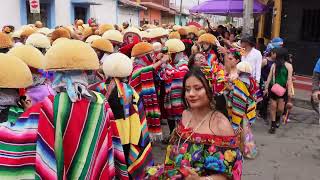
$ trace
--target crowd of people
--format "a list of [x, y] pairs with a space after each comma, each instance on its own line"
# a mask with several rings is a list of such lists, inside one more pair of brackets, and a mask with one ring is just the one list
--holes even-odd
[[[126, 23], [122, 25], [98, 24], [91, 18], [86, 25], [82, 20], [77, 20], [71, 26], [61, 26], [51, 29], [44, 27], [40, 21], [24, 26], [17, 30], [12, 26], [5, 26], [0, 33], [0, 150], [0, 177], [10, 179], [206, 179], [211, 180], [241, 179], [243, 158], [254, 159], [258, 153], [251, 128], [257, 118], [257, 114], [270, 123], [269, 133], [274, 134], [281, 121], [287, 122], [289, 112], [292, 107], [291, 99], [294, 93], [292, 82], [292, 61], [280, 38], [275, 38], [266, 47], [262, 38], [257, 45], [254, 37], [241, 33], [241, 28], [236, 28], [231, 25], [212, 27], [209, 22], [207, 27], [168, 25], [156, 26], [147, 24], [140, 27], [133, 27]], [[166, 143], [167, 147], [164, 164], [154, 164], [152, 149], [153, 143]], [[162, 129], [167, 124], [171, 134], [164, 134]]]

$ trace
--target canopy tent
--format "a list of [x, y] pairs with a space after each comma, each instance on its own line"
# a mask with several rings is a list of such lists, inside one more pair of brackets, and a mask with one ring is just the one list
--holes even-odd
[[[243, 4], [243, 0], [209, 0], [207, 1], [202, 3], [197, 6], [194, 7], [189, 10], [192, 13], [201, 13], [218, 15], [231, 16], [242, 16], [243, 10], [244, 12]], [[254, 2], [253, 13], [258, 14], [263, 13], [266, 8], [265, 9], [266, 6], [261, 3], [257, 0], [254, 0]]]

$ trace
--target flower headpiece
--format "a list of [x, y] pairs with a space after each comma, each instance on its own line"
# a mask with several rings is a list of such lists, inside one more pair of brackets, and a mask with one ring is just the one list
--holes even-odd
[[241, 55], [242, 57], [241, 51], [237, 50], [239, 49], [232, 48], [228, 50], [231, 52], [229, 53], [232, 53], [235, 58], [240, 61], [241, 61]]

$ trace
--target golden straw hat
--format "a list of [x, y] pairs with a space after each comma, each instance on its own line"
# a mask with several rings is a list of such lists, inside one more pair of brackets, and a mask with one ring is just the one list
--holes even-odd
[[102, 37], [104, 39], [105, 39], [119, 43], [123, 43], [123, 36], [120, 31], [116, 30], [110, 30], [106, 32], [105, 32]]
[[215, 36], [209, 33], [206, 33], [202, 35], [198, 38], [198, 43], [207, 43], [215, 45], [216, 44], [216, 40], [217, 40]]
[[32, 67], [38, 69], [44, 69], [44, 55], [36, 48], [30, 45], [20, 45], [22, 46], [17, 46], [12, 48], [8, 53], [9, 54], [17, 57], [24, 61], [29, 67]]
[[84, 42], [77, 40], [67, 40], [62, 43], [58, 43], [51, 47], [47, 52], [45, 56], [45, 69], [48, 70], [54, 71], [75, 70], [95, 70], [99, 68], [99, 61], [97, 55], [93, 49], [90, 45]]
[[179, 32], [175, 31], [171, 32], [169, 35], [169, 39], [181, 39]]
[[32, 76], [31, 72], [29, 68], [22, 60], [15, 56], [7, 54], [0, 53], [0, 88], [25, 88], [31, 86], [33, 83]]
[[115, 77], [122, 78], [130, 76], [130, 75], [132, 72], [133, 68], [132, 61], [130, 58], [125, 55], [121, 53], [115, 53], [110, 55], [102, 57], [103, 65], [103, 69], [105, 76], [110, 77]]
[[91, 47], [108, 53], [112, 53], [114, 52], [114, 48], [112, 44], [109, 40], [103, 39], [96, 39], [98, 40], [94, 40], [91, 44]]
[[241, 62], [239, 62], [236, 67], [237, 67], [238, 71], [250, 74], [252, 73], [252, 68], [250, 64], [250, 63], [243, 61]]
[[23, 29], [20, 35], [20, 37], [28, 37], [32, 34], [36, 32], [36, 29], [31, 27], [27, 27]]
[[98, 29], [99, 33], [99, 35], [104, 35], [102, 34], [109, 30], [114, 30], [114, 26], [111, 24], [101, 24]]
[[55, 44], [64, 43], [62, 42], [67, 41], [72, 40], [64, 37], [62, 37], [57, 39], [52, 43], [52, 46], [57, 45]]
[[187, 36], [188, 35], [188, 31], [186, 27], [180, 27], [182, 28], [178, 29], [178, 31], [181, 37], [182, 36]]
[[132, 57], [136, 57], [144, 55], [149, 53], [153, 51], [153, 47], [152, 44], [145, 42], [141, 42], [137, 44], [133, 47], [131, 54]]
[[97, 35], [92, 35], [88, 37], [85, 42], [90, 44], [91, 43], [95, 40], [103, 38], [101, 36]]
[[14, 31], [11, 36], [13, 38], [20, 38], [22, 31], [22, 29], [19, 29], [21, 30]]
[[185, 50], [185, 46], [183, 42], [181, 40], [177, 39], [169, 39], [169, 40], [165, 42], [165, 46], [168, 47], [168, 52], [171, 53], [176, 53], [181, 52]]
[[66, 38], [70, 39], [71, 37], [70, 33], [69, 32], [66, 28], [62, 27], [60, 27], [56, 29], [52, 32], [51, 39], [51, 43], [55, 41], [56, 39], [64, 37], [65, 38]]
[[196, 26], [192, 25], [188, 26], [189, 31], [188, 32], [188, 33], [192, 33], [196, 35], [197, 36], [198, 36], [198, 32], [199, 30]]
[[50, 28], [44, 27], [39, 29], [38, 28], [37, 33], [40, 33], [46, 35], [46, 36], [50, 34], [51, 32], [52, 34], [52, 30], [48, 29]]
[[5, 34], [7, 33], [0, 32], [0, 49], [9, 48], [11, 48], [13, 45], [13, 43], [9, 35]]
[[47, 49], [51, 47], [50, 41], [48, 37], [42, 34], [38, 33], [35, 33], [31, 35], [27, 38], [26, 43], [26, 45], [30, 45], [35, 47], [38, 48], [42, 48]]
[[150, 37], [153, 38], [159, 38], [164, 36], [168, 36], [168, 31], [163, 28], [159, 27], [159, 28], [150, 29]]
[[182, 27], [179, 25], [174, 25], [172, 29], [175, 31], [177, 31]]

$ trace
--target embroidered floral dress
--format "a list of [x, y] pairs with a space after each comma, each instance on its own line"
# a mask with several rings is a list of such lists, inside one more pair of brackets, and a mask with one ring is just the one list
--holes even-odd
[[239, 147], [239, 136], [219, 136], [208, 134], [203, 134], [193, 133], [192, 129], [186, 128], [180, 123], [173, 134], [170, 140], [170, 144], [167, 148], [164, 166], [153, 167], [148, 169], [149, 179], [183, 179], [186, 175], [186, 171], [185, 167], [191, 168], [201, 176], [208, 176], [216, 174], [220, 174], [225, 176], [229, 179], [240, 180], [242, 173], [242, 156]]

